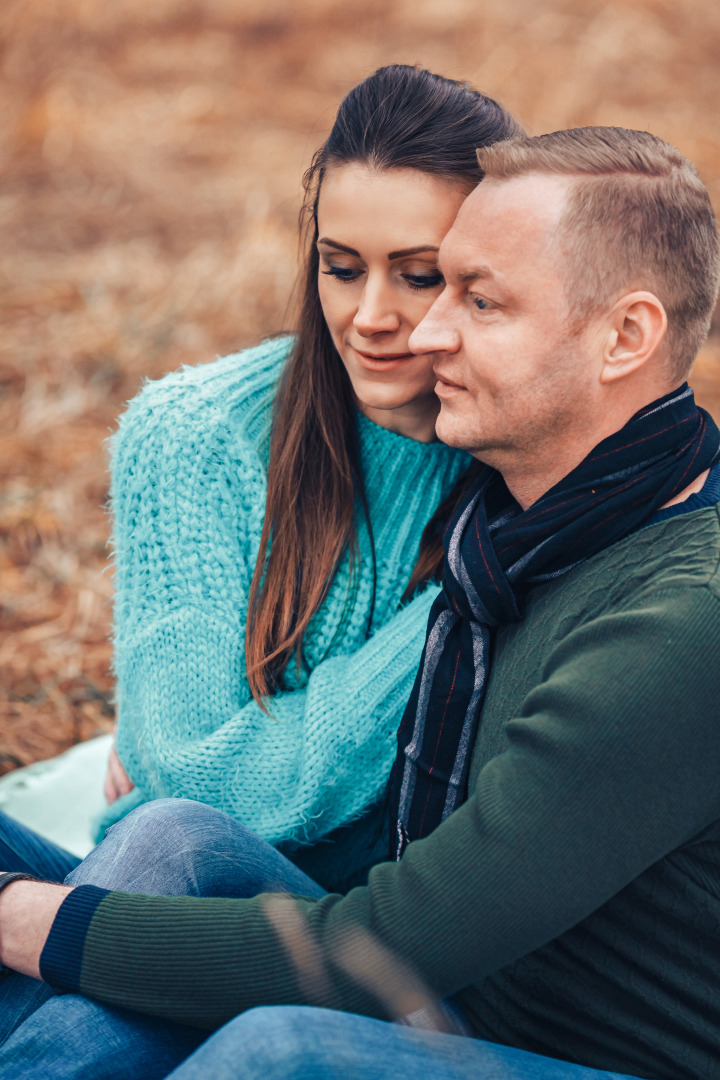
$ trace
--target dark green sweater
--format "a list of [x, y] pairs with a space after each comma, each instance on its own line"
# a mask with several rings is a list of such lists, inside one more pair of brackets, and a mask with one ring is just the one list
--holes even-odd
[[211, 1028], [259, 1003], [309, 1003], [385, 1017], [417, 1007], [423, 999], [457, 993], [478, 1032], [488, 1038], [594, 1067], [662, 1080], [707, 1080], [720, 1074], [720, 520], [714, 506], [652, 525], [528, 596], [524, 621], [500, 630], [474, 754], [468, 801], [428, 838], [410, 845], [401, 863], [376, 866], [367, 886], [317, 900], [264, 896], [251, 900], [138, 897], [81, 886], [63, 903], [42, 956], [42, 972], [47, 981], [112, 1003]]

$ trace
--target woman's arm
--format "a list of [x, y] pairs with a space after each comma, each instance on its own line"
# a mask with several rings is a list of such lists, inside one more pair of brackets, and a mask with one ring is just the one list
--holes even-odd
[[[362, 813], [382, 791], [395, 754], [395, 734], [421, 654], [428, 611], [437, 588], [433, 587], [391, 618], [367, 642], [364, 610], [370, 603], [369, 567], [362, 568], [361, 593], [339, 642], [345, 652], [316, 663], [305, 686], [273, 696], [268, 717], [251, 698], [245, 674], [244, 637], [249, 587], [256, 561], [264, 512], [265, 468], [255, 437], [248, 435], [248, 376], [223, 379], [222, 362], [209, 389], [198, 373], [186, 372], [150, 386], [130, 407], [114, 443], [112, 496], [116, 560], [115, 651], [119, 712], [118, 755], [138, 791], [129, 800], [179, 795], [209, 803], [244, 821], [272, 843], [285, 839], [312, 841]], [[334, 600], [334, 619], [322, 624], [319, 653], [331, 643], [334, 626], [341, 625], [346, 593], [341, 581]], [[398, 566], [398, 593], [411, 567]]]
[[396, 731], [413, 682], [422, 649], [428, 612], [437, 590], [433, 587], [410, 603], [352, 655], [328, 658], [314, 669], [305, 688], [278, 694], [269, 701], [270, 715], [265, 714], [247, 692], [240, 666], [243, 645], [241, 629], [213, 614], [191, 608], [180, 609], [141, 632], [131, 647], [120, 650], [122, 691], [118, 751], [130, 774], [148, 798], [182, 796], [211, 804], [243, 822], [273, 844], [286, 839], [312, 841], [356, 817], [382, 793], [396, 752]]

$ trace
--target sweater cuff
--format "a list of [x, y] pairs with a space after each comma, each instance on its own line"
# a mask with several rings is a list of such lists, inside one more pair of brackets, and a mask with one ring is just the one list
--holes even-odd
[[40, 957], [40, 973], [43, 980], [58, 990], [75, 991], [80, 990], [80, 980], [85, 939], [96, 910], [110, 890], [91, 885], [82, 885], [69, 893], [59, 908]]

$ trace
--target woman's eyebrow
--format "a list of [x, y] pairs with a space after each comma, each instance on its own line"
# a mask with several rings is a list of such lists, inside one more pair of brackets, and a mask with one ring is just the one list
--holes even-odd
[[342, 244], [331, 239], [323, 237], [318, 239], [317, 244], [321, 244], [332, 247], [357, 257], [360, 257], [359, 252], [346, 245]]
[[438, 252], [438, 246], [432, 245], [420, 245], [420, 246], [404, 249], [398, 251], [390, 252], [388, 256], [389, 261], [426, 252]]
[[[422, 245], [414, 247], [391, 252], [387, 255], [389, 261], [422, 253], [431, 252], [435, 253], [439, 250], [438, 246], [432, 245]], [[317, 244], [331, 247], [357, 257], [360, 257], [360, 253], [356, 250], [348, 246], [327, 237], [322, 237], [317, 240]]]

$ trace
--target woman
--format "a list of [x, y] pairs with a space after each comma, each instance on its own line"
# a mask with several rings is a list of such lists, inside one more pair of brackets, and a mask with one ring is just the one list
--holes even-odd
[[[115, 655], [120, 723], [105, 790], [111, 804], [100, 831], [146, 799], [182, 795], [220, 808], [287, 852], [312, 844], [363, 815], [383, 791], [393, 757], [395, 732], [414, 677], [440, 562], [439, 523], [445, 519], [470, 459], [436, 442], [433, 357], [410, 355], [407, 338], [443, 286], [435, 253], [464, 198], [479, 179], [474, 149], [520, 130], [501, 106], [462, 85], [409, 66], [384, 67], [350, 92], [305, 179], [309, 246], [298, 337], [273, 339], [252, 350], [151, 383], [127, 411], [114, 442], [112, 494], [116, 564]], [[327, 844], [303, 863], [324, 884], [339, 885], [347, 868], [329, 874]], [[342, 835], [346, 857], [369, 829], [368, 822]]]
[[[385, 67], [354, 88], [342, 103], [330, 135], [304, 178], [309, 242], [302, 309], [296, 338], [275, 339], [237, 355], [150, 383], [130, 407], [113, 442], [112, 501], [116, 552], [115, 664], [118, 682], [119, 726], [106, 788], [111, 804], [104, 827], [145, 801], [173, 794], [188, 797], [225, 811], [294, 859], [298, 889], [349, 888], [378, 857], [376, 818], [369, 809], [382, 793], [395, 755], [395, 734], [420, 660], [428, 612], [441, 568], [441, 530], [465, 483], [469, 459], [434, 440], [437, 408], [431, 356], [411, 356], [407, 339], [444, 284], [437, 267], [437, 249], [464, 198], [480, 179], [474, 149], [519, 132], [518, 124], [498, 104], [461, 84], [412, 67]], [[0, 869], [24, 869], [59, 881], [79, 860], [5, 818], [0, 822]], [[0, 984], [0, 1042], [49, 995], [48, 988], [14, 974]], [[168, 1069], [195, 1046], [174, 1027], [139, 1023], [133, 1041], [141, 1058], [152, 1043], [157, 1070]], [[231, 868], [222, 895], [249, 895], [272, 887], [267, 866]], [[176, 885], [142, 877], [121, 880], [127, 891], [173, 891]], [[278, 855], [278, 887], [286, 887], [289, 864]], [[47, 1008], [73, 1008], [69, 997], [49, 1002]], [[160, 1064], [158, 1046], [168, 1044], [167, 1067]], [[152, 852], [140, 860], [149, 873], [154, 863]]]
[[[334, 127], [306, 175], [303, 221], [309, 241], [298, 336], [272, 339], [251, 350], [149, 383], [124, 416], [112, 447], [112, 498], [116, 571], [115, 656], [119, 725], [105, 788], [109, 804], [96, 835], [143, 801], [181, 795], [222, 809], [301, 862], [325, 886], [346, 885], [377, 831], [368, 810], [384, 789], [394, 755], [395, 733], [416, 672], [440, 560], [440, 532], [471, 459], [436, 441], [433, 358], [408, 354], [408, 337], [443, 286], [436, 251], [464, 198], [480, 178], [474, 149], [520, 130], [500, 105], [465, 86], [412, 67], [391, 65], [356, 86], [341, 104]], [[341, 829], [342, 844], [313, 846]]]

